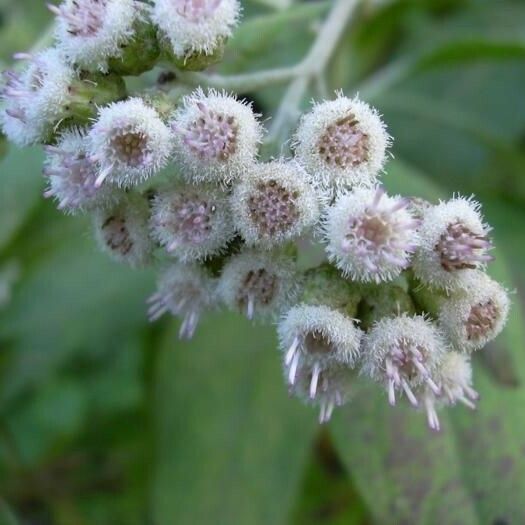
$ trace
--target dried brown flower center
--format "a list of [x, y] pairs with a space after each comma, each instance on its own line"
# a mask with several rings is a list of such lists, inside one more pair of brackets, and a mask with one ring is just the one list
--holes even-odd
[[493, 301], [490, 300], [484, 303], [480, 303], [472, 307], [468, 318], [465, 324], [467, 335], [469, 340], [476, 340], [486, 336], [486, 335], [492, 331], [496, 323], [498, 315], [498, 311]]
[[127, 255], [132, 249], [134, 244], [130, 236], [130, 234], [126, 224], [126, 218], [114, 215], [106, 220], [102, 226], [103, 237], [107, 246], [112, 250], [122, 255]]
[[110, 144], [115, 155], [119, 161], [133, 167], [138, 167], [144, 162], [144, 158], [147, 153], [147, 138], [143, 133], [137, 132], [123, 132], [125, 133], [120, 133], [113, 137]]
[[295, 202], [299, 195], [299, 191], [292, 191], [285, 188], [278, 184], [275, 180], [257, 184], [257, 192], [248, 199], [248, 205], [250, 217], [263, 235], [268, 236], [273, 236], [280, 233], [284, 233], [294, 227], [300, 217], [299, 210]]
[[347, 116], [338, 120], [327, 127], [318, 144], [318, 151], [326, 164], [344, 169], [360, 165], [368, 159], [369, 143], [369, 136], [360, 129], [359, 122], [352, 113]]
[[260, 304], [267, 305], [271, 303], [276, 293], [278, 281], [277, 276], [267, 271], [263, 268], [255, 270], [251, 270], [246, 274], [239, 292], [237, 300], [240, 308], [244, 309], [250, 299], [255, 300]]

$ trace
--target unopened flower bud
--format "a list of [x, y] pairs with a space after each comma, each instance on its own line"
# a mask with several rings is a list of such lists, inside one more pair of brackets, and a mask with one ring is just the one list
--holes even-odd
[[187, 265], [176, 263], [165, 270], [161, 275], [158, 282], [157, 291], [148, 299], [150, 320], [155, 321], [166, 313], [182, 318], [182, 322], [179, 333], [180, 339], [192, 339], [202, 314], [206, 311], [214, 308], [216, 304], [216, 282], [205, 269], [195, 264]]
[[371, 282], [391, 281], [410, 265], [412, 255], [418, 244], [417, 228], [419, 224], [408, 208], [408, 201], [399, 197], [387, 196], [382, 188], [375, 189], [360, 189], [341, 195], [332, 207], [328, 209], [325, 227], [326, 249], [330, 259], [345, 275], [356, 281]]
[[159, 191], [153, 199], [151, 225], [153, 235], [168, 252], [183, 261], [187, 261], [203, 259], [220, 253], [235, 234], [228, 199], [226, 195], [213, 186], [203, 184], [188, 186], [180, 185]]
[[441, 392], [435, 381], [435, 371], [447, 349], [445, 341], [435, 326], [422, 316], [409, 316], [404, 314], [399, 316], [388, 318], [384, 318], [375, 323], [364, 339], [363, 360], [362, 372], [376, 381], [384, 385], [387, 391], [390, 404], [395, 406], [396, 400], [396, 392], [404, 392], [410, 403], [415, 406], [419, 405], [413, 389], [425, 384], [437, 395]]
[[165, 167], [172, 151], [172, 133], [153, 108], [147, 105], [139, 98], [131, 98], [124, 101], [114, 103], [100, 109], [98, 117], [89, 134], [91, 158], [99, 164], [100, 170], [95, 184], [99, 187], [105, 181], [123, 187], [133, 186], [139, 184]]
[[315, 104], [311, 112], [303, 116], [295, 137], [295, 150], [296, 158], [312, 176], [326, 188], [347, 188], [357, 186], [374, 186], [385, 161], [387, 148], [391, 142], [383, 123], [377, 111], [357, 98], [351, 99], [339, 94], [335, 100]]
[[100, 248], [117, 262], [122, 262], [134, 267], [143, 266], [150, 262], [153, 249], [153, 244], [149, 236], [148, 222], [149, 216], [149, 206], [146, 198], [140, 195], [128, 193], [130, 194], [122, 194], [118, 202], [96, 209], [93, 215], [93, 221], [95, 237]]
[[325, 305], [351, 318], [356, 316], [361, 297], [360, 290], [358, 290], [354, 284], [343, 278], [337, 270], [329, 264], [325, 263], [315, 268], [313, 268], [305, 272], [302, 282], [301, 292], [299, 298], [299, 302], [310, 305]]
[[184, 169], [183, 174], [190, 182], [228, 183], [250, 169], [256, 158], [258, 146], [262, 133], [262, 128], [251, 106], [224, 93], [209, 91], [207, 95], [200, 89], [184, 99], [182, 104], [173, 115], [172, 125], [175, 141], [175, 152], [177, 160]]
[[237, 25], [241, 8], [238, 0], [154, 0], [152, 11], [152, 19], [158, 25], [162, 37], [167, 40], [170, 49], [168, 54], [174, 56], [178, 64], [183, 67], [189, 62], [193, 69], [197, 69], [196, 65], [200, 61], [201, 69], [210, 64], [209, 57], [220, 55], [225, 42], [232, 35], [232, 29]]
[[109, 67], [120, 74], [138, 74], [151, 68], [154, 64], [159, 52], [154, 33], [145, 21], [146, 10], [144, 3], [133, 0], [66, 0], [58, 6], [49, 4], [49, 8], [57, 17], [56, 35], [60, 49], [72, 63], [87, 71], [98, 71], [107, 72]]
[[296, 238], [312, 227], [319, 218], [319, 206], [317, 196], [313, 188], [309, 185], [301, 168], [294, 162], [274, 161], [269, 163], [253, 165], [248, 176], [235, 187], [231, 198], [233, 214], [238, 230], [248, 245], [255, 245], [270, 246], [277, 245]]
[[425, 211], [420, 230], [421, 243], [415, 255], [413, 265], [415, 276], [424, 283], [430, 286], [451, 291], [464, 287], [464, 278], [470, 269], [480, 269], [493, 258], [488, 252], [493, 247], [488, 237], [490, 229], [483, 221], [479, 210], [480, 205], [471, 199], [458, 197], [429, 208]]
[[98, 167], [90, 158], [87, 152], [86, 134], [82, 129], [72, 128], [61, 135], [56, 145], [50, 145], [45, 147], [47, 155], [43, 172], [50, 184], [44, 194], [45, 197], [51, 197], [56, 200], [59, 209], [71, 214], [92, 209], [105, 204], [115, 196], [115, 190], [107, 186], [97, 189], [95, 182], [98, 175]]
[[296, 272], [294, 260], [286, 255], [278, 253], [262, 253], [250, 250], [246, 250], [228, 260], [224, 267], [219, 281], [218, 292], [220, 297], [227, 307], [245, 314], [250, 319], [256, 318], [271, 319], [282, 313], [284, 308], [289, 307], [297, 296], [298, 286], [298, 277]]

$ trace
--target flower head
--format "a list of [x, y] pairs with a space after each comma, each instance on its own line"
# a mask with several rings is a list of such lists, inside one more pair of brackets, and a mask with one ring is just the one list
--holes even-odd
[[100, 109], [98, 117], [89, 134], [91, 157], [100, 165], [100, 171], [95, 185], [100, 186], [105, 181], [124, 187], [132, 186], [140, 183], [156, 173], [166, 165], [172, 150], [172, 134], [168, 127], [164, 124], [155, 110], [146, 104], [139, 98], [131, 98], [127, 100], [114, 103]]
[[425, 210], [420, 231], [421, 244], [414, 257], [414, 273], [422, 282], [433, 287], [449, 290], [455, 290], [464, 286], [465, 276], [470, 269], [480, 268], [493, 258], [488, 252], [493, 247], [488, 237], [490, 229], [483, 221], [479, 209], [479, 204], [471, 199], [458, 197], [429, 208]]
[[409, 202], [404, 198], [387, 196], [382, 188], [375, 189], [358, 189], [339, 197], [334, 205], [328, 210], [325, 228], [327, 245], [326, 249], [329, 257], [344, 274], [357, 281], [373, 281], [378, 282], [391, 280], [400, 274], [409, 264], [418, 241], [417, 231], [418, 223], [409, 209]]
[[144, 10], [141, 3], [131, 0], [65, 0], [60, 6], [49, 5], [50, 10], [56, 15], [57, 19], [56, 37], [60, 48], [71, 62], [87, 70], [92, 71], [96, 70], [107, 71], [108, 67], [107, 59], [120, 57], [124, 47], [134, 36], [134, 24]]
[[428, 424], [430, 428], [436, 431], [440, 429], [440, 424], [436, 409], [441, 406], [454, 405], [459, 402], [472, 409], [475, 409], [475, 402], [479, 397], [478, 393], [472, 388], [472, 368], [470, 362], [469, 357], [464, 354], [456, 352], [447, 352], [443, 357], [436, 371], [435, 378], [440, 390], [439, 396], [428, 388], [423, 388], [422, 399], [427, 415]]
[[69, 88], [76, 75], [75, 71], [65, 63], [62, 56], [58, 50], [51, 48], [34, 55], [24, 54], [16, 54], [15, 58], [28, 60], [28, 66], [20, 73], [9, 71], [4, 72], [6, 83], [2, 91], [2, 96], [5, 101], [5, 109], [2, 115], [2, 127], [4, 132], [10, 140], [19, 146], [25, 146], [46, 140], [48, 135], [59, 121], [66, 117], [66, 109], [69, 98]]
[[98, 166], [88, 157], [85, 131], [76, 128], [72, 128], [62, 134], [56, 145], [46, 146], [47, 156], [44, 169], [44, 175], [48, 178], [49, 186], [43, 195], [46, 197], [52, 197], [57, 201], [59, 209], [71, 213], [88, 210], [104, 204], [114, 196], [114, 190], [109, 187], [97, 188], [95, 182], [98, 175]]
[[228, 182], [238, 177], [254, 163], [262, 133], [262, 128], [250, 105], [224, 93], [210, 91], [206, 94], [200, 89], [184, 99], [183, 103], [176, 111], [173, 117], [172, 126], [175, 132], [175, 153], [178, 161], [184, 169], [183, 173], [191, 182], [201, 182], [205, 181], [219, 183]]
[[413, 389], [426, 384], [437, 396], [441, 392], [435, 380], [436, 369], [446, 350], [446, 345], [440, 333], [432, 323], [421, 316], [409, 316], [405, 314], [396, 317], [384, 318], [376, 323], [364, 338], [363, 361], [362, 372], [378, 382], [384, 384], [387, 391], [390, 404], [395, 406], [396, 398], [396, 391], [403, 391], [412, 405], [417, 406], [418, 402]]
[[151, 226], [153, 235], [168, 251], [183, 261], [197, 260], [218, 254], [235, 235], [229, 204], [227, 196], [214, 187], [207, 185], [181, 186], [159, 191], [153, 200]]
[[507, 293], [501, 285], [480, 271], [471, 271], [464, 282], [465, 289], [458, 291], [442, 302], [438, 316], [439, 323], [448, 336], [452, 344], [458, 349], [470, 352], [480, 349], [497, 337], [506, 324], [510, 303]]
[[196, 54], [211, 55], [232, 34], [232, 30], [238, 23], [241, 8], [238, 0], [154, 0], [152, 15], [153, 20], [170, 43], [173, 53], [177, 58], [184, 59]]
[[133, 267], [145, 266], [151, 259], [153, 245], [149, 236], [148, 224], [149, 210], [148, 200], [139, 194], [121, 194], [119, 201], [96, 209], [93, 215], [93, 222], [96, 240], [100, 248], [116, 261], [126, 263]]
[[319, 217], [319, 207], [317, 195], [314, 190], [307, 182], [301, 168], [295, 162], [274, 161], [269, 163], [255, 165], [248, 176], [235, 187], [231, 200], [234, 217], [238, 229], [247, 244], [251, 245], [260, 244], [266, 246], [276, 245], [295, 238], [314, 225]]
[[180, 328], [179, 335], [180, 339], [192, 339], [203, 311], [213, 308], [216, 302], [215, 288], [216, 290], [216, 281], [207, 273], [205, 269], [195, 264], [187, 265], [176, 263], [165, 270], [161, 275], [158, 282], [157, 291], [147, 300], [150, 306], [148, 312], [151, 321], [155, 321], [168, 312], [174, 316], [181, 317], [183, 321]]
[[228, 260], [224, 267], [219, 281], [218, 292], [222, 300], [230, 309], [245, 313], [250, 320], [256, 315], [263, 318], [272, 318], [282, 313], [284, 307], [289, 306], [297, 294], [298, 280], [293, 259], [277, 253], [262, 253], [250, 250], [246, 250]]
[[387, 148], [390, 142], [385, 126], [376, 110], [357, 98], [351, 99], [339, 94], [335, 100], [315, 104], [311, 112], [303, 116], [295, 136], [295, 152], [297, 161], [301, 163], [310, 175], [324, 187], [347, 188], [357, 186], [371, 186], [376, 183], [377, 177], [385, 162]]
[[284, 355], [284, 365], [287, 372], [288, 382], [292, 387], [296, 383], [298, 369], [303, 374], [310, 374], [309, 394], [312, 399], [316, 397], [319, 379], [323, 372], [335, 366], [345, 366], [352, 369], [360, 356], [360, 348], [362, 333], [353, 320], [338, 311], [323, 305], [311, 306], [303, 303], [293, 307], [287, 312], [278, 325], [278, 332], [281, 350]]

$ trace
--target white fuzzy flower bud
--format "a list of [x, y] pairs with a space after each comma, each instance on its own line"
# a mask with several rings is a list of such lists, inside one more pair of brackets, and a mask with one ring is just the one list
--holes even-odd
[[318, 199], [314, 189], [307, 182], [303, 171], [295, 162], [275, 161], [268, 163], [254, 165], [248, 176], [235, 187], [231, 199], [233, 213], [237, 228], [248, 245], [274, 246], [296, 238], [315, 224], [319, 218], [319, 208]]
[[47, 155], [43, 172], [49, 182], [49, 186], [43, 196], [55, 198], [59, 209], [72, 214], [81, 211], [86, 211], [105, 204], [115, 196], [114, 188], [107, 186], [98, 189], [94, 184], [98, 175], [98, 167], [89, 157], [87, 151], [87, 144], [85, 132], [76, 128], [72, 128], [61, 135], [57, 144], [45, 148]]
[[464, 287], [465, 274], [469, 274], [468, 270], [480, 268], [493, 257], [487, 252], [493, 247], [488, 238], [490, 228], [484, 223], [479, 210], [480, 206], [475, 200], [458, 197], [429, 208], [424, 213], [420, 233], [421, 244], [414, 257], [413, 266], [415, 276], [427, 285], [449, 291]]
[[172, 315], [183, 319], [179, 333], [180, 339], [192, 339], [201, 316], [207, 310], [214, 309], [216, 302], [216, 282], [205, 269], [195, 264], [187, 265], [177, 263], [166, 269], [161, 275], [158, 282], [157, 291], [147, 300], [150, 306], [148, 311], [150, 320], [155, 321], [168, 312]]
[[470, 352], [480, 349], [498, 336], [506, 324], [510, 306], [509, 296], [502, 286], [481, 271], [471, 271], [465, 281], [465, 289], [457, 292], [451, 296], [442, 300], [439, 308], [438, 319], [440, 324], [453, 345], [460, 350]]
[[385, 385], [387, 391], [390, 404], [395, 406], [396, 398], [396, 391], [404, 392], [411, 404], [417, 407], [418, 403], [414, 389], [426, 384], [437, 396], [441, 392], [435, 381], [435, 375], [436, 369], [446, 351], [446, 344], [436, 327], [422, 316], [409, 316], [405, 314], [397, 317], [385, 318], [375, 323], [369, 333], [364, 337], [363, 361], [362, 372], [381, 384]]
[[152, 234], [168, 252], [184, 261], [203, 259], [220, 253], [235, 234], [227, 196], [216, 188], [208, 185], [180, 186], [159, 191], [153, 200], [151, 224]]
[[408, 266], [418, 242], [417, 228], [419, 224], [409, 209], [409, 200], [385, 195], [383, 188], [371, 189], [360, 189], [341, 195], [333, 206], [328, 209], [325, 227], [326, 249], [330, 259], [345, 275], [356, 281], [368, 282], [373, 281], [377, 283], [394, 279]]
[[209, 91], [206, 95], [200, 88], [191, 95], [184, 98], [183, 102], [173, 115], [172, 126], [175, 132], [175, 152], [177, 160], [184, 169], [183, 174], [190, 182], [204, 182], [227, 183], [243, 174], [255, 161], [262, 134], [262, 128], [250, 105], [224, 93]]
[[336, 395], [337, 389], [330, 385], [330, 371], [339, 366], [350, 368], [355, 366], [360, 355], [360, 348], [362, 333], [353, 320], [338, 311], [323, 305], [313, 306], [305, 304], [299, 304], [288, 311], [278, 325], [280, 348], [284, 355], [284, 364], [289, 385], [293, 388], [298, 378], [298, 370], [303, 378], [305, 373], [310, 378], [308, 389], [310, 399], [315, 399], [319, 392], [320, 378], [325, 382], [321, 384], [320, 392], [331, 392], [336, 400], [322, 417], [323, 421], [328, 419], [334, 404], [338, 404]]
[[478, 393], [472, 388], [472, 368], [468, 356], [457, 352], [449, 352], [444, 355], [437, 369], [435, 375], [436, 382], [439, 387], [441, 392], [438, 396], [428, 388], [423, 388], [422, 398], [423, 404], [426, 411], [428, 424], [431, 429], [438, 431], [440, 428], [439, 420], [436, 409], [441, 406], [454, 405], [459, 402], [471, 409], [475, 409], [475, 402], [479, 397]]
[[378, 175], [383, 168], [390, 139], [383, 123], [377, 111], [356, 97], [351, 99], [339, 94], [335, 100], [315, 104], [311, 112], [303, 116], [295, 137], [295, 149], [296, 159], [300, 162], [315, 181], [319, 181], [325, 188], [346, 188], [356, 186], [374, 186]]
[[96, 240], [101, 250], [108, 254], [114, 261], [126, 263], [133, 267], [143, 266], [150, 262], [153, 249], [153, 244], [149, 236], [148, 222], [149, 216], [149, 205], [146, 198], [137, 194], [123, 194], [117, 203], [96, 209], [93, 215], [93, 223]]
[[172, 151], [172, 134], [169, 128], [162, 121], [155, 109], [147, 105], [139, 98], [131, 98], [127, 100], [114, 103], [100, 109], [98, 117], [89, 134], [90, 146], [90, 155], [100, 166], [99, 175], [95, 185], [100, 186], [105, 181], [123, 187], [137, 185], [156, 173], [166, 165]]
[[28, 67], [21, 73], [10, 71], [3, 72], [7, 83], [2, 91], [2, 96], [5, 101], [5, 109], [2, 115], [2, 128], [9, 140], [21, 147], [44, 141], [57, 123], [66, 116], [66, 108], [69, 98], [69, 91], [70, 85], [76, 74], [72, 68], [65, 63], [59, 51], [55, 49], [48, 49], [35, 55], [17, 54], [16, 58], [29, 60]]
[[159, 27], [162, 35], [169, 41], [174, 55], [180, 59], [186, 59], [196, 54], [211, 55], [231, 36], [232, 30], [238, 23], [240, 12], [240, 5], [238, 0], [154, 0], [152, 19]]
[[105, 72], [108, 68], [108, 59], [121, 57], [125, 47], [134, 36], [134, 24], [141, 16], [144, 10], [144, 4], [131, 0], [65, 0], [60, 6], [49, 5], [50, 10], [56, 15], [57, 19], [56, 37], [60, 48], [71, 62], [89, 71], [99, 70]]
[[265, 319], [273, 318], [281, 313], [283, 309], [290, 306], [297, 295], [298, 283], [294, 260], [290, 257], [276, 253], [259, 253], [250, 249], [230, 258], [224, 267], [219, 281], [218, 292], [220, 297], [227, 307], [245, 314], [251, 320], [255, 316]]
[[[300, 399], [305, 403], [319, 407], [319, 424], [327, 423], [330, 419], [335, 407], [339, 407], [347, 403], [351, 399], [356, 378], [353, 370], [347, 366], [341, 365], [333, 364], [322, 369], [308, 367], [303, 364], [298, 366], [295, 383], [289, 387], [290, 394]], [[285, 365], [285, 375], [287, 376], [289, 372]], [[314, 397], [312, 397], [312, 388], [315, 388]]]

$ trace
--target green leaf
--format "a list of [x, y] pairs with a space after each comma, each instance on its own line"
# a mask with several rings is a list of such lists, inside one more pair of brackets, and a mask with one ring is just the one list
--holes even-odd
[[5, 501], [0, 497], [0, 525], [16, 525], [19, 523]]
[[157, 437], [157, 459], [154, 483], [154, 520], [160, 525], [174, 524], [229, 525], [236, 523], [247, 525], [286, 524], [317, 425], [315, 414], [286, 395], [273, 327], [254, 326], [236, 316], [223, 314], [206, 319], [199, 328], [195, 339], [189, 343], [177, 342], [175, 329], [169, 330], [163, 345], [158, 367], [156, 405]]
[[39, 148], [30, 148], [22, 150], [13, 147], [0, 165], [0, 178], [2, 186], [2, 192], [0, 192], [0, 250], [4, 247], [13, 237], [32, 211], [36, 208], [42, 197], [42, 193], [45, 183], [41, 175], [43, 155]]
[[124, 267], [113, 262], [98, 251], [90, 235], [90, 226], [82, 219], [66, 218], [53, 211], [54, 221], [44, 214], [38, 216], [27, 232], [13, 247], [13, 254], [18, 255], [22, 273], [21, 283], [15, 289], [11, 304], [0, 319], [0, 338], [10, 344], [12, 356], [6, 365], [0, 390], [0, 398], [5, 400], [17, 395], [27, 386], [41, 381], [76, 354], [101, 355], [110, 350], [117, 351], [131, 335], [137, 334], [147, 326], [145, 300], [154, 286], [152, 273]]

